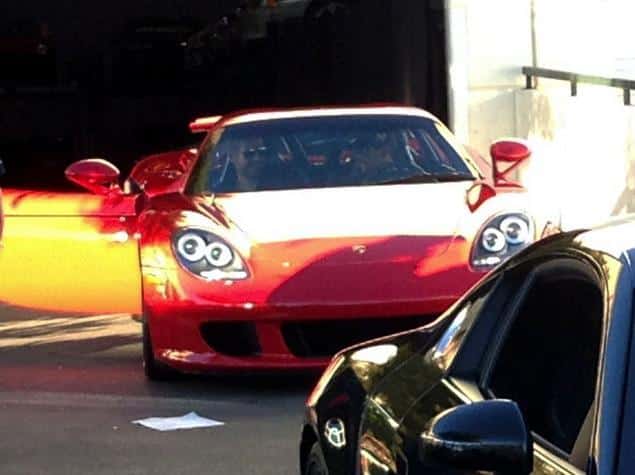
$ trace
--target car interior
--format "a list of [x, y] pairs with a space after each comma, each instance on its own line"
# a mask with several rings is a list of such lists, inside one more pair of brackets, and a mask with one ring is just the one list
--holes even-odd
[[496, 397], [515, 400], [523, 412], [531, 431], [549, 443], [551, 449], [577, 467], [584, 470], [589, 450], [595, 389], [602, 331], [603, 303], [601, 287], [593, 273], [581, 267], [560, 264], [538, 272], [525, 293], [505, 337], [489, 381], [489, 388]]
[[[382, 128], [374, 124], [370, 130], [344, 122], [340, 124], [335, 122], [289, 130], [283, 126], [271, 125], [271, 130], [242, 126], [234, 132], [230, 128], [217, 144], [210, 143], [211, 149], [203, 153], [211, 163], [208, 187], [219, 193], [289, 189], [387, 184], [412, 179], [416, 182], [426, 176], [452, 176], [472, 178], [470, 170], [462, 160], [460, 154], [447, 143], [438, 132], [422, 126], [416, 127], [395, 126]], [[339, 131], [333, 134], [332, 127], [339, 127]]]

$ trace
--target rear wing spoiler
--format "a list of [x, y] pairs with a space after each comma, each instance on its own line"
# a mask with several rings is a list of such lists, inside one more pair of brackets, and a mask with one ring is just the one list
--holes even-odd
[[211, 117], [198, 118], [189, 124], [189, 127], [192, 133], [207, 133], [217, 123], [222, 119], [222, 116], [209, 116]]

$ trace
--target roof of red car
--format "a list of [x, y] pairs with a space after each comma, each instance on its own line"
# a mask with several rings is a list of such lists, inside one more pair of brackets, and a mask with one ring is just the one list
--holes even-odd
[[225, 125], [233, 125], [268, 120], [314, 117], [327, 117], [347, 115], [374, 115], [378, 114], [391, 115], [405, 115], [422, 117], [439, 120], [428, 112], [420, 108], [391, 104], [370, 104], [355, 106], [334, 106], [310, 108], [278, 109], [263, 109], [239, 111], [222, 116], [215, 116], [199, 118], [191, 123], [190, 127], [193, 132], [200, 132], [208, 130], [218, 123]]
[[431, 114], [421, 109], [413, 107], [387, 105], [375, 106], [337, 107], [310, 108], [300, 109], [285, 109], [265, 111], [248, 111], [230, 115], [222, 118], [223, 123], [229, 125], [266, 120], [313, 117], [328, 117], [346, 115], [374, 115], [378, 114], [391, 115], [407, 115], [434, 118]]

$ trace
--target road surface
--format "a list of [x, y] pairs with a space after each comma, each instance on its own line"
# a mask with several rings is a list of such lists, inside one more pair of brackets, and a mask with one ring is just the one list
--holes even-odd
[[[3, 475], [18, 474], [237, 474], [297, 474], [297, 449], [303, 402], [317, 376], [277, 376], [190, 377], [171, 383], [149, 383], [144, 379], [140, 363], [140, 325], [126, 316], [73, 317], [49, 316], [35, 312], [0, 306], [0, 471]], [[225, 423], [222, 427], [166, 432], [158, 432], [130, 423], [145, 417], [185, 415], [191, 411]]]

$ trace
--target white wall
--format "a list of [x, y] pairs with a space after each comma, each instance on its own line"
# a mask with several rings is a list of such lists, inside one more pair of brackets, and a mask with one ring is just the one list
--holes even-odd
[[[547, 206], [557, 204], [562, 210], [566, 227], [584, 226], [601, 220], [608, 216], [625, 183], [625, 171], [629, 160], [635, 160], [635, 107], [623, 106], [621, 91], [603, 87], [579, 85], [578, 97], [570, 97], [568, 83], [540, 79], [537, 90], [526, 90], [521, 67], [532, 65], [535, 56], [537, 66], [590, 74], [635, 78], [635, 42], [627, 41], [635, 15], [635, 3], [631, 0], [500, 0], [447, 0], [449, 28], [451, 112], [450, 125], [461, 138], [485, 154], [492, 140], [505, 136], [516, 136], [528, 139], [534, 149], [533, 162], [522, 179], [531, 190], [540, 194]], [[452, 64], [453, 59], [464, 59], [463, 64]], [[536, 43], [532, 48], [532, 27]], [[536, 17], [532, 23], [532, 3]]]
[[563, 213], [565, 226], [569, 228], [592, 225], [609, 216], [619, 195], [624, 190], [628, 161], [635, 159], [635, 107], [624, 107], [620, 94], [601, 88], [586, 91], [577, 97], [570, 97], [568, 87], [530, 91], [516, 91], [517, 134], [528, 139], [534, 150], [531, 164], [522, 180], [531, 190], [540, 190], [545, 203], [558, 203]]
[[447, 0], [450, 71], [451, 110], [450, 125], [459, 137], [484, 152], [492, 140], [498, 137], [513, 134], [515, 119], [514, 91], [524, 86], [523, 76], [519, 74], [521, 65], [531, 64], [531, 51], [530, 4], [528, 0]]
[[[635, 18], [635, 3], [631, 0], [534, 0], [536, 15], [537, 56], [540, 67], [566, 70], [597, 75], [620, 76], [635, 76], [632, 62], [635, 57], [635, 46], [632, 41], [632, 25]], [[525, 0], [510, 0], [514, 3]]]

